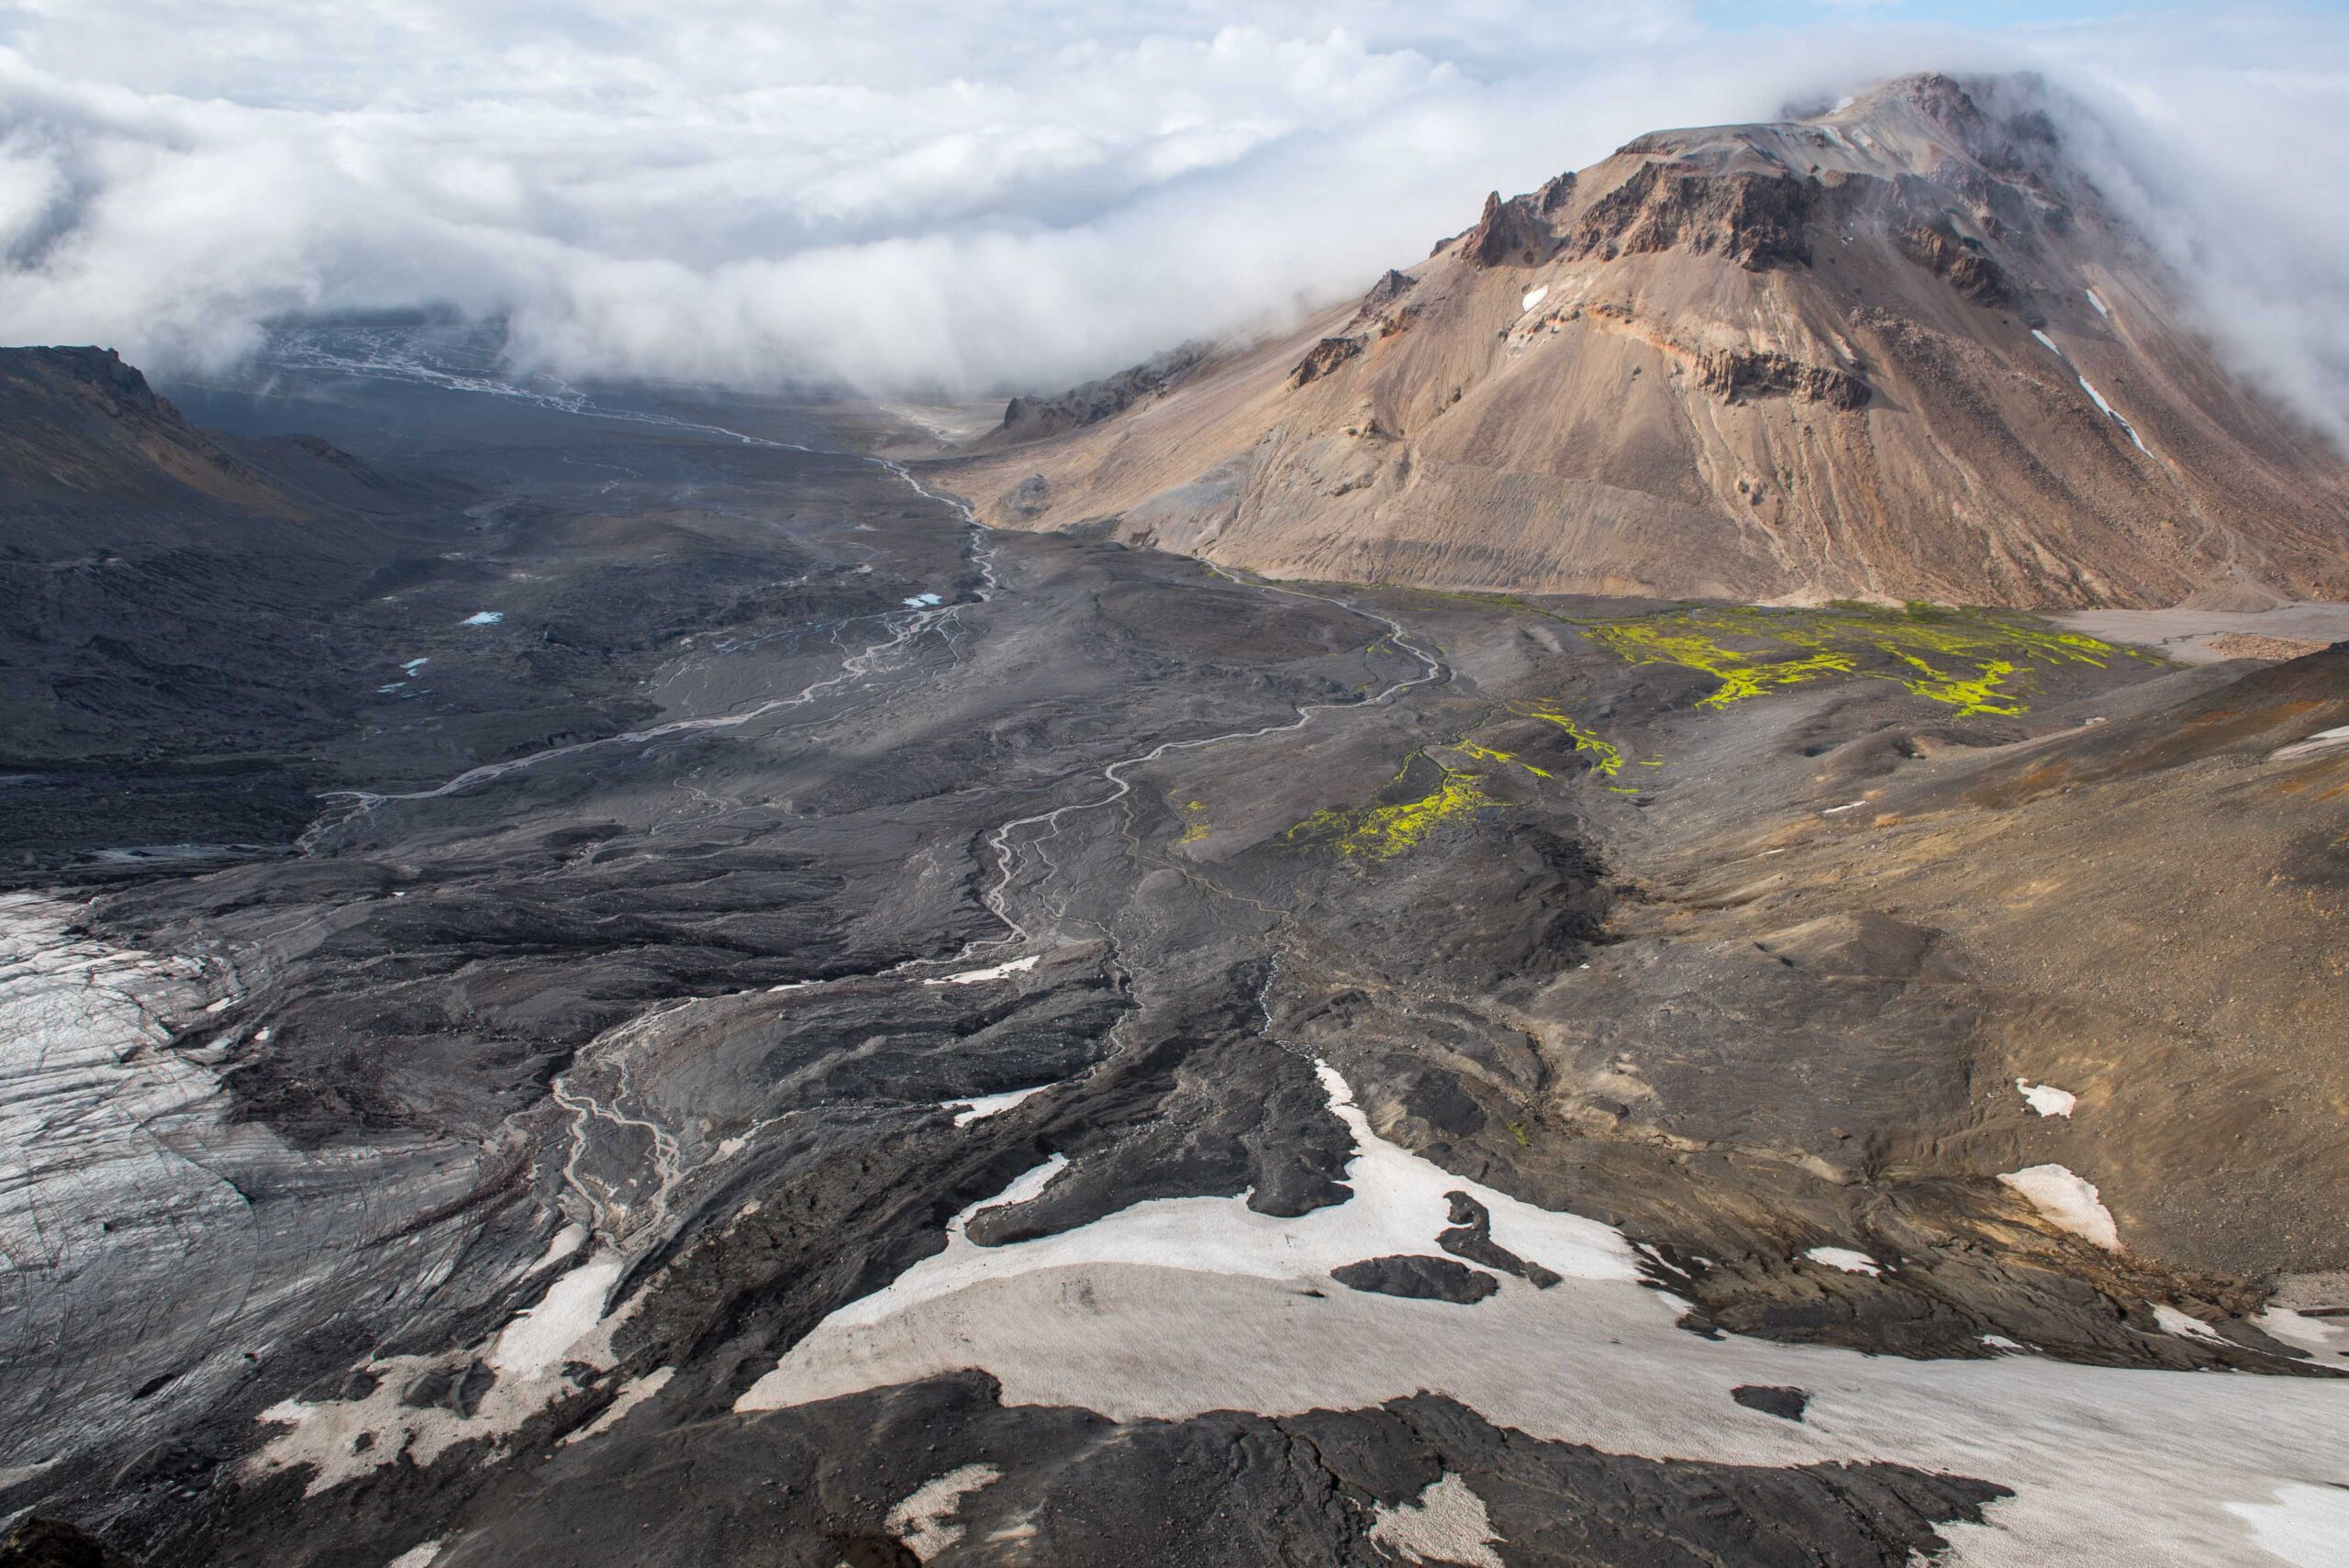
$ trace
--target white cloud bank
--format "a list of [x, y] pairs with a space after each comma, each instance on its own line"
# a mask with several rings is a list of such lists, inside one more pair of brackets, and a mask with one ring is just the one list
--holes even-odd
[[0, 339], [108, 343], [160, 371], [208, 371], [250, 352], [266, 320], [291, 313], [436, 306], [507, 320], [516, 362], [570, 377], [638, 375], [763, 385], [811, 378], [898, 393], [1052, 385], [1354, 290], [1472, 220], [1485, 189], [1521, 190], [1656, 126], [1762, 117], [1901, 70], [2033, 66], [2101, 106], [2115, 127], [2102, 170], [2192, 273], [2210, 317], [2244, 364], [2339, 431], [2349, 370], [2349, 18], [2288, 11], [1974, 37], [1891, 26], [1722, 36], [1687, 5], [1481, 0], [1452, 5], [1030, 0], [948, 5], [829, 1], [458, 0], [0, 0]]

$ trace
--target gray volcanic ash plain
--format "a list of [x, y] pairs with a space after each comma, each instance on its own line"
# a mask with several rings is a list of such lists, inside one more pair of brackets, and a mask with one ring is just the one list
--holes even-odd
[[2349, 651], [2182, 667], [2017, 613], [1842, 604], [1806, 609], [1268, 583], [1116, 542], [985, 530], [928, 477], [838, 450], [787, 412], [495, 381], [447, 328], [321, 328], [279, 343], [271, 395], [184, 389], [211, 436], [103, 359], [15, 361], [23, 406], [81, 410], [49, 439], [90, 475], [39, 493], [9, 457], [9, 892], [0, 897], [0, 1507], [17, 1532], [0, 1561], [464, 1568], [471, 1564], [1489, 1564], [2314, 1563], [2341, 1528], [2349, 1465], [2343, 940]]

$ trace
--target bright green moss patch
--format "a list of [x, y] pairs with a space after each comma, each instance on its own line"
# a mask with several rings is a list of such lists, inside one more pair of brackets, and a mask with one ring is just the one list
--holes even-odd
[[1714, 709], [1813, 680], [1850, 678], [1886, 680], [1964, 714], [2021, 714], [2027, 706], [2015, 687], [2016, 677], [2032, 669], [2080, 662], [2100, 668], [2119, 651], [2110, 643], [2015, 618], [1922, 604], [1891, 610], [1846, 602], [1818, 610], [1772, 610], [1746, 606], [1696, 609], [1620, 621], [1580, 623], [1585, 634], [1634, 664], [1666, 663], [1703, 672], [1720, 684], [1696, 706]]

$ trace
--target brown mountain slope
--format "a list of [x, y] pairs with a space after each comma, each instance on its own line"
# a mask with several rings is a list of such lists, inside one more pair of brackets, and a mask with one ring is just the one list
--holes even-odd
[[1660, 132], [1517, 199], [1489, 198], [1480, 223], [1415, 267], [1281, 340], [1230, 350], [1107, 419], [954, 464], [948, 478], [1000, 525], [1103, 530], [1275, 574], [1468, 587], [1808, 601], [1848, 595], [2035, 606], [2266, 603], [2273, 595], [2349, 598], [2349, 468], [2321, 440], [2232, 379], [2177, 319], [2175, 282], [2075, 171], [2044, 116], [1999, 108], [1999, 87], [1912, 76], [1809, 121]]
[[154, 395], [142, 374], [111, 350], [90, 347], [30, 347], [0, 350], [0, 503], [12, 514], [95, 508], [111, 512], [132, 501], [263, 517], [299, 517], [305, 509], [212, 436], [188, 424], [171, 403]]

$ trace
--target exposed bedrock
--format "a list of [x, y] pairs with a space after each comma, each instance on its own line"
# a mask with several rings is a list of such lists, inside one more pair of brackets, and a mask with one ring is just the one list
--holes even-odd
[[1227, 339], [1163, 395], [1018, 452], [981, 449], [941, 470], [993, 522], [1144, 542], [1286, 579], [1419, 584], [1433, 589], [1819, 603], [1842, 598], [2062, 607], [2349, 599], [2349, 466], [2306, 418], [2236, 376], [2185, 323], [2184, 284], [2107, 199], [2055, 125], [2075, 114], [2030, 80], [1909, 77], [1799, 119], [1658, 131], [1522, 195], [1488, 195], [1473, 227], [1284, 334]]
[[1344, 1264], [1332, 1271], [1332, 1278], [1351, 1289], [1402, 1297], [1444, 1301], [1459, 1305], [1470, 1305], [1488, 1297], [1498, 1288], [1493, 1275], [1467, 1267], [1454, 1259], [1419, 1255], [1400, 1254]]
[[[514, 584], [505, 622], [450, 623], [416, 660], [440, 683], [319, 742], [339, 786], [299, 844], [17, 895], [3, 906], [7, 1146], [0, 1509], [60, 1519], [147, 1564], [1069, 1562], [1909, 1563], [1986, 1520], [2047, 1561], [2124, 1554], [2155, 1568], [2252, 1560], [2247, 1517], [2337, 1452], [2343, 1181], [2341, 987], [2306, 955], [2338, 950], [2343, 654], [2182, 672], [2022, 617], [1951, 610], [1519, 598], [1258, 583], [1111, 543], [987, 532], [874, 464], [633, 423], [506, 430], [462, 402], [425, 420], [540, 514], [528, 536], [484, 533], [479, 581]], [[501, 673], [540, 643], [540, 575], [641, 644], [589, 692], [651, 709], [561, 740], [464, 723], [513, 695]], [[631, 579], [655, 555], [698, 577], [716, 626], [662, 624]]]

